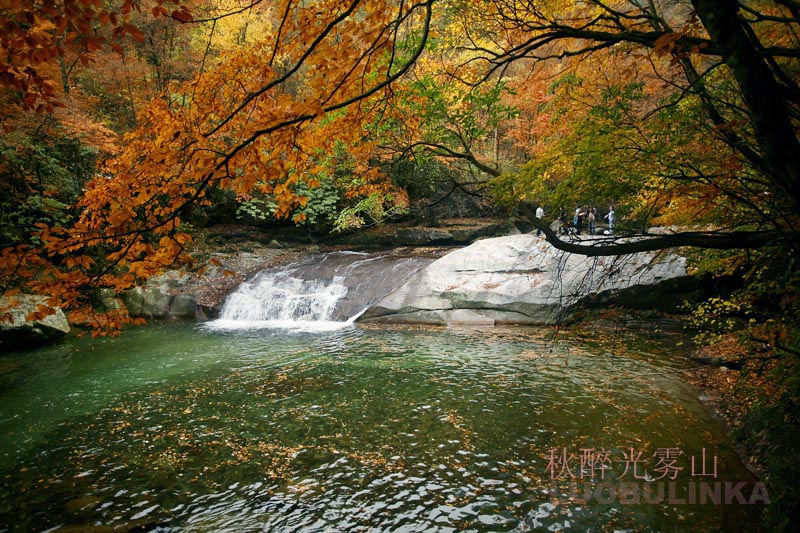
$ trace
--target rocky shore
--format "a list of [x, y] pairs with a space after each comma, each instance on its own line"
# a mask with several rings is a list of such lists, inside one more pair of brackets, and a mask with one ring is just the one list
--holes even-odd
[[[677, 255], [637, 254], [618, 259], [605, 258], [593, 259], [558, 251], [542, 238], [531, 234], [522, 234], [511, 225], [495, 221], [484, 221], [472, 228], [462, 219], [434, 228], [400, 226], [374, 229], [371, 241], [362, 235], [358, 245], [348, 238], [323, 244], [280, 242], [275, 236], [247, 226], [221, 226], [198, 232], [190, 250], [191, 259], [182, 267], [164, 272], [123, 294], [103, 293], [101, 312], [125, 309], [132, 318], [205, 320], [216, 317], [226, 296], [240, 284], [261, 270], [297, 262], [320, 253], [342, 250], [387, 250], [437, 259], [365, 313], [361, 319], [373, 322], [446, 324], [544, 324], [563, 323], [579, 306], [606, 306], [625, 300], [638, 300], [637, 294], [646, 294], [651, 303], [668, 302], [686, 275], [684, 259]], [[40, 344], [57, 338], [69, 331], [69, 325], [42, 333], [45, 323], [29, 324], [21, 314], [15, 323], [4, 330], [5, 346]], [[38, 336], [34, 343], [23, 343], [21, 335], [30, 332]], [[444, 246], [454, 240], [460, 244]], [[668, 293], [656, 289], [663, 286]]]

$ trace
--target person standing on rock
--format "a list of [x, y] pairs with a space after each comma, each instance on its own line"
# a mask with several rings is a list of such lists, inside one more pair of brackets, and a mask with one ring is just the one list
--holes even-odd
[[577, 218], [576, 235], [580, 235], [583, 230], [586, 229], [588, 230], [588, 219], [589, 209], [587, 205], [582, 206], [577, 208]]
[[607, 219], [608, 223], [608, 234], [611, 235], [613, 234], [613, 230], [615, 218], [614, 206], [609, 206], [609, 211], [605, 216], [604, 218]]
[[[537, 224], [541, 224], [543, 218], [545, 214], [543, 207], [539, 204], [536, 209], [535, 216], [537, 220]], [[537, 236], [541, 236], [541, 230], [538, 226], [537, 229]]]
[[590, 207], [586, 216], [587, 218], [589, 235], [595, 235], [596, 208]]

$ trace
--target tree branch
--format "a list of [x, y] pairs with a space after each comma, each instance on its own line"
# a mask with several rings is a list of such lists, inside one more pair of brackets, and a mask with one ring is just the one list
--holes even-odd
[[786, 235], [778, 230], [767, 231], [693, 232], [681, 232], [669, 234], [653, 234], [647, 233], [616, 236], [605, 236], [598, 238], [574, 238], [568, 241], [562, 239], [546, 224], [535, 219], [530, 221], [536, 227], [541, 230], [548, 242], [557, 249], [567, 252], [591, 257], [624, 255], [643, 252], [655, 251], [679, 247], [696, 247], [710, 249], [755, 249], [786, 240]]

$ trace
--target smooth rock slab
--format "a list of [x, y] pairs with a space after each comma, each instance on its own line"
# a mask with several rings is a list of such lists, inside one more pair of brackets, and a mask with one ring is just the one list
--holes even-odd
[[561, 322], [573, 307], [587, 297], [603, 293], [607, 295], [635, 287], [657, 285], [660, 281], [686, 276], [685, 259], [673, 253], [643, 253], [624, 256], [591, 258], [563, 252], [554, 248], [541, 237], [529, 234], [522, 234], [482, 240], [446, 255], [415, 274], [409, 281], [365, 312], [360, 319], [366, 322], [447, 324], [551, 324]]

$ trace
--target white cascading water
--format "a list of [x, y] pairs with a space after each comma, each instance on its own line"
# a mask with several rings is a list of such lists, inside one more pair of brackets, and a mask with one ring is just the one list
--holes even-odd
[[372, 304], [399, 286], [411, 275], [430, 260], [349, 252], [333, 252], [316, 258], [306, 263], [262, 271], [251, 280], [243, 283], [227, 297], [221, 310], [219, 319], [205, 324], [213, 329], [238, 329], [269, 328], [305, 331], [329, 331], [349, 326]]
[[346, 294], [348, 289], [343, 285], [341, 277], [336, 277], [329, 282], [318, 280], [304, 280], [296, 278], [287, 273], [281, 273], [274, 276], [262, 278], [253, 283], [242, 285], [237, 292], [232, 294], [225, 304], [223, 315], [225, 319], [250, 321], [269, 320], [324, 321], [329, 320], [338, 300]]
[[274, 274], [258, 276], [250, 282], [243, 283], [235, 292], [228, 296], [221, 311], [219, 320], [215, 321], [214, 326], [222, 328], [236, 328], [267, 327], [301, 329], [332, 329], [346, 325], [348, 323], [331, 320], [331, 316], [339, 300], [347, 294], [348, 288], [342, 283], [343, 278], [338, 276], [329, 281], [323, 280], [305, 280], [293, 277], [291, 272], [282, 272]]

